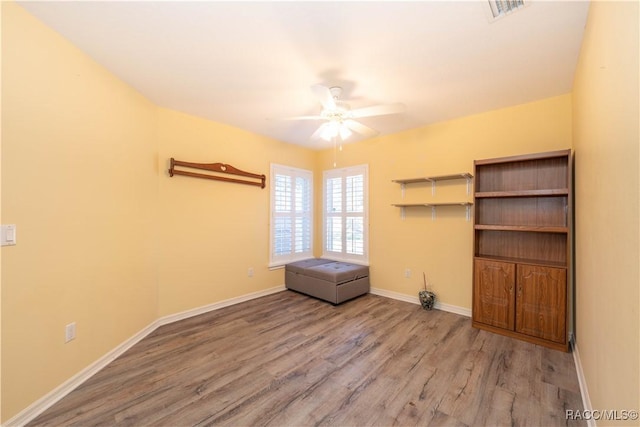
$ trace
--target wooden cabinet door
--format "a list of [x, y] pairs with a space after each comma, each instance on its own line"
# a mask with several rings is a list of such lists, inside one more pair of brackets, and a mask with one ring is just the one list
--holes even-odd
[[515, 270], [515, 264], [477, 259], [475, 260], [474, 281], [473, 320], [485, 324], [500, 328], [514, 330], [514, 317], [515, 313], [514, 304]]
[[566, 269], [528, 265], [518, 265], [517, 271], [516, 320], [516, 332], [560, 343], [566, 343], [566, 286], [567, 274]]

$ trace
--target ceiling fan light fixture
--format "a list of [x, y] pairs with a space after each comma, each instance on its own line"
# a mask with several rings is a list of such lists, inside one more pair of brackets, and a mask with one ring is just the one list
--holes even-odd
[[339, 100], [343, 89], [337, 86], [329, 87], [317, 84], [311, 87], [312, 92], [320, 102], [322, 109], [319, 115], [315, 116], [303, 116], [291, 118], [303, 120], [318, 119], [325, 120], [310, 137], [313, 141], [319, 139], [336, 142], [338, 137], [343, 142], [354, 134], [354, 133], [363, 138], [369, 138], [379, 135], [377, 131], [353, 119], [382, 115], [397, 114], [404, 112], [406, 107], [401, 103], [377, 105], [351, 110], [349, 104]]
[[350, 137], [352, 134], [351, 130], [343, 123], [340, 126], [340, 136], [343, 141]]
[[332, 120], [322, 125], [323, 127], [320, 136], [321, 138], [327, 141], [330, 141], [339, 136], [343, 141], [353, 134], [351, 131], [344, 123], [336, 120]]
[[322, 125], [323, 129], [321, 132], [320, 137], [326, 141], [330, 141], [338, 135], [338, 123], [334, 121], [330, 121]]

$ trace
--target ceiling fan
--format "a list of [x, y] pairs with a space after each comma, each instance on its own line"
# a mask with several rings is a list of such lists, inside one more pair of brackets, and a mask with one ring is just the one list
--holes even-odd
[[288, 120], [326, 120], [311, 136], [312, 140], [323, 139], [329, 141], [339, 138], [343, 141], [355, 132], [367, 138], [370, 138], [377, 135], [377, 131], [353, 119], [375, 116], [401, 113], [405, 111], [405, 106], [400, 103], [378, 105], [351, 110], [348, 104], [340, 100], [343, 89], [338, 86], [328, 87], [321, 85], [315, 85], [311, 87], [312, 92], [319, 101], [322, 106], [322, 110], [319, 115], [303, 116], [293, 117]]

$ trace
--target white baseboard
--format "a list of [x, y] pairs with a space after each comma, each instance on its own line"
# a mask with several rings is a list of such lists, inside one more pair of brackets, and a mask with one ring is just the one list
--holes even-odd
[[157, 320], [158, 326], [164, 325], [209, 312], [233, 305], [272, 294], [286, 290], [286, 286], [282, 285], [277, 287], [272, 288], [247, 294], [193, 309], [188, 310], [178, 313], [165, 316]]
[[[593, 411], [587, 387], [586, 380], [582, 367], [578, 348], [572, 333], [571, 338], [572, 352], [576, 369], [584, 410], [590, 413]], [[371, 288], [369, 293], [398, 300], [415, 304], [420, 304], [418, 296], [413, 296], [377, 288]], [[445, 311], [469, 317], [472, 315], [471, 310], [456, 306], [440, 303], [436, 301], [434, 308]], [[597, 427], [595, 420], [592, 418], [587, 420], [588, 427]]]
[[[574, 337], [572, 333], [570, 341], [572, 348], [572, 352], [576, 369], [583, 405], [584, 410], [590, 413], [593, 411], [581, 362], [577, 345]], [[376, 288], [371, 288], [370, 293], [377, 295], [394, 299], [415, 304], [420, 304], [418, 296], [412, 296], [392, 291]], [[436, 302], [433, 308], [469, 317], [472, 315], [471, 310], [456, 306]], [[588, 427], [597, 427], [595, 420], [592, 418], [587, 420]]]
[[12, 427], [23, 426], [33, 420], [47, 409], [59, 401], [76, 388], [159, 327], [171, 323], [243, 302], [286, 290], [284, 285], [240, 296], [175, 314], [162, 317], [156, 320], [78, 373], [7, 421], [3, 426]]
[[[7, 427], [25, 425], [56, 403], [92, 376], [144, 338], [160, 326], [254, 299], [286, 290], [285, 286], [283, 285], [265, 290], [252, 293], [163, 317], [156, 320], [106, 354], [102, 357], [29, 406], [5, 423]], [[577, 345], [572, 339], [572, 351], [576, 368], [584, 409], [591, 412], [592, 408]], [[418, 297], [378, 288], [371, 288], [369, 293], [389, 298], [420, 305]], [[462, 307], [436, 302], [433, 308], [469, 317], [471, 317], [471, 310]], [[587, 421], [589, 427], [596, 427], [595, 421], [591, 419]]]
[[[420, 305], [419, 299], [417, 295], [413, 296], [396, 292], [378, 288], [371, 288], [370, 293], [381, 296], [402, 301]], [[467, 317], [471, 317], [471, 310], [466, 308], [443, 303], [436, 300], [433, 308], [443, 311], [449, 312]]]
[[[571, 341], [572, 351], [573, 356], [581, 394], [582, 398], [583, 405], [583, 409], [589, 413], [592, 413], [593, 409], [591, 403], [583, 370], [579, 354], [579, 351], [574, 337]], [[596, 427], [596, 423], [592, 416], [591, 418], [587, 419], [587, 423], [588, 427]]]
[[7, 421], [4, 425], [8, 427], [11, 426], [23, 426], [34, 419], [43, 412], [56, 403], [80, 385], [129, 349], [157, 328], [157, 321], [152, 323], [139, 332], [134, 335], [84, 369], [73, 376], [56, 388], [29, 406]]

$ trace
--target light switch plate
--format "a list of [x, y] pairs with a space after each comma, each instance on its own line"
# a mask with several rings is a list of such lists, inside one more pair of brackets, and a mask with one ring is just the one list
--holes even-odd
[[16, 224], [8, 224], [6, 225], [1, 225], [0, 242], [1, 246], [5, 246], [16, 245], [17, 240], [16, 237]]

